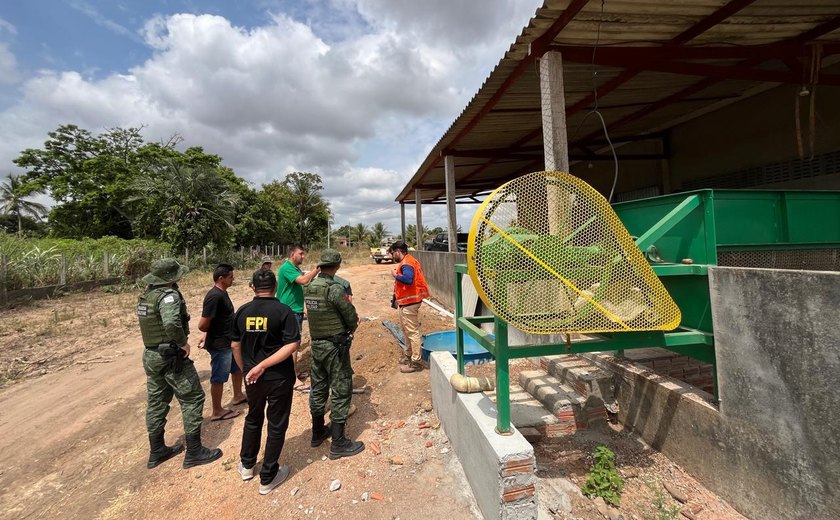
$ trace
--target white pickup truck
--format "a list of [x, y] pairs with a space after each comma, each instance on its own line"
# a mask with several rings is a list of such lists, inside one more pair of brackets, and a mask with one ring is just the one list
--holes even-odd
[[389, 245], [378, 247], [374, 247], [370, 248], [371, 256], [375, 263], [380, 264], [384, 261], [393, 262], [393, 259], [389, 250]]

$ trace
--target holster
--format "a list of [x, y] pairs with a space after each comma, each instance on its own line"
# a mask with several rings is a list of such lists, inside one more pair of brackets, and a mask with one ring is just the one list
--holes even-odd
[[332, 343], [337, 347], [338, 351], [339, 359], [342, 363], [349, 363], [349, 352], [353, 338], [353, 334], [350, 332], [346, 332], [332, 336]]
[[182, 373], [184, 365], [186, 352], [182, 349], [173, 341], [167, 343], [158, 345], [158, 353], [160, 354], [167, 366], [167, 370], [177, 374]]

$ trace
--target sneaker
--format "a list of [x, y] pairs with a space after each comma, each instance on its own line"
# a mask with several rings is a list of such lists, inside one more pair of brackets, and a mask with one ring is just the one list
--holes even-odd
[[285, 481], [288, 476], [290, 471], [289, 467], [285, 465], [281, 465], [278, 470], [277, 474], [271, 482], [267, 484], [261, 484], [259, 490], [259, 495], [265, 495], [269, 493]]
[[411, 362], [411, 357], [409, 356], [402, 356], [399, 361], [398, 364], [401, 365], [409, 365]]
[[255, 466], [251, 468], [245, 468], [241, 461], [238, 465], [238, 470], [241, 476], [243, 481], [251, 480], [254, 476], [254, 472]]

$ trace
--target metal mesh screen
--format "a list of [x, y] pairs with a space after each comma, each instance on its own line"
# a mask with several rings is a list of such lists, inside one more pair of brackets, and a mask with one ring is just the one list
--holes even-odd
[[649, 330], [673, 330], [681, 320], [679, 310], [604, 197], [580, 179], [562, 172], [537, 172], [520, 177], [501, 186], [487, 197], [476, 213], [469, 234], [467, 257], [469, 273], [484, 303], [505, 321], [526, 332], [537, 334], [578, 333]]
[[720, 266], [807, 270], [826, 271], [840, 271], [840, 249], [810, 249], [808, 250], [773, 250], [751, 251], [719, 251], [717, 257]]

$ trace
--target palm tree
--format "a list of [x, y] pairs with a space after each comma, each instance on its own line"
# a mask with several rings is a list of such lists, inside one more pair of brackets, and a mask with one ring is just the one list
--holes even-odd
[[351, 233], [351, 240], [358, 244], [362, 244], [369, 235], [369, 229], [361, 222], [354, 226], [350, 229]]
[[10, 173], [7, 178], [9, 180], [0, 183], [0, 212], [16, 216], [18, 223], [18, 236], [22, 235], [22, 218], [23, 214], [27, 214], [31, 215], [37, 219], [47, 211], [46, 207], [38, 203], [30, 201], [24, 199], [24, 197], [33, 193], [39, 193], [35, 190], [23, 190], [23, 184], [20, 180], [20, 176], [16, 176]]
[[385, 228], [384, 223], [378, 222], [373, 225], [370, 231], [370, 242], [372, 247], [378, 247], [381, 243], [383, 239], [390, 235], [390, 232]]

